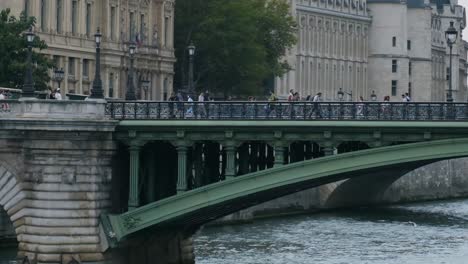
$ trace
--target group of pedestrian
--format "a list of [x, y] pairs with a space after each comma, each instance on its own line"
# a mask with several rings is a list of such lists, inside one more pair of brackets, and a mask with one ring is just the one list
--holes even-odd
[[53, 90], [51, 90], [48, 95], [48, 99], [57, 100], [62, 100], [62, 96], [61, 93], [60, 88], [58, 88], [52, 91]]
[[[5, 100], [9, 98], [10, 98], [10, 96], [9, 92], [2, 90], [0, 90], [0, 100]], [[10, 107], [8, 103], [6, 102], [2, 102], [1, 105], [1, 110], [4, 112], [8, 112], [10, 111]]]

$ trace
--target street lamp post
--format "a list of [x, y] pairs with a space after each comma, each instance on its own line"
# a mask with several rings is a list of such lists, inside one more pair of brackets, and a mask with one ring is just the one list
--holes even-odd
[[452, 20], [449, 27], [445, 33], [446, 39], [450, 50], [450, 54], [449, 61], [450, 59], [449, 70], [450, 71], [449, 78], [449, 89], [447, 95], [447, 102], [453, 102], [452, 87], [452, 52], [453, 44], [455, 44], [458, 36], [458, 32], [457, 31], [454, 27], [454, 23]]
[[192, 41], [191, 44], [187, 47], [189, 55], [189, 67], [188, 86], [189, 90], [188, 92], [192, 97], [194, 93], [194, 80], [193, 82], [194, 76], [194, 57], [196, 49]]
[[134, 76], [134, 56], [136, 52], [136, 47], [134, 43], [131, 43], [129, 46], [130, 60], [130, 68], [128, 78], [128, 86], [129, 84], [126, 94], [126, 100], [130, 100], [132, 101], [136, 100], [136, 99], [133, 76]]
[[95, 78], [93, 82], [93, 85], [91, 93], [90, 98], [95, 99], [103, 99], [104, 97], [102, 86], [102, 82], [100, 74], [100, 46], [102, 38], [102, 35], [99, 28], [97, 28], [97, 31], [95, 35], [96, 51], [96, 61], [95, 74]]
[[64, 72], [63, 68], [59, 69], [58, 68], [54, 70], [54, 78], [57, 82], [58, 84], [58, 88], [61, 88], [61, 82], [64, 78]]
[[27, 58], [27, 67], [24, 84], [22, 88], [22, 97], [25, 98], [35, 98], [35, 89], [33, 81], [32, 64], [32, 48], [35, 35], [32, 30], [32, 26], [26, 34], [25, 34], [27, 38], [28, 51]]

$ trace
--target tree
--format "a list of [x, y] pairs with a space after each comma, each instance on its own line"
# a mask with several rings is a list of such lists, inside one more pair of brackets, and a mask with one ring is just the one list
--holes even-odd
[[266, 79], [281, 75], [290, 70], [290, 67], [284, 58], [286, 51], [296, 43], [294, 18], [290, 15], [288, 3], [284, 0], [177, 0], [176, 5], [175, 30], [175, 44], [177, 61], [175, 81], [176, 87], [182, 87], [186, 84], [187, 54], [186, 47], [193, 41], [197, 48], [195, 60], [195, 83], [198, 90], [208, 90], [226, 95], [252, 95], [264, 93], [262, 85]]
[[[22, 88], [24, 82], [25, 74], [27, 67], [27, 41], [23, 34], [31, 27], [34, 27], [36, 21], [34, 17], [26, 17], [23, 12], [18, 19], [10, 14], [10, 9], [0, 11], [0, 86], [14, 88]], [[35, 51], [36, 50], [42, 50], [47, 48], [46, 43], [36, 36], [33, 43], [34, 50], [32, 55], [33, 69], [33, 76], [36, 90], [44, 90], [48, 88], [48, 83], [50, 79], [48, 72], [54, 65], [52, 61], [46, 56]]]

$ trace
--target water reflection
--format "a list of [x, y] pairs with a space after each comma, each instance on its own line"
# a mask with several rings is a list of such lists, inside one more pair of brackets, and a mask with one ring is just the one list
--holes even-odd
[[437, 263], [458, 264], [466, 264], [468, 259], [468, 200], [461, 200], [388, 207], [384, 208], [363, 208], [350, 211], [264, 220], [250, 224], [235, 226], [206, 228], [195, 238], [197, 263], [203, 264], [234, 263], [252, 264], [261, 263], [281, 264], [286, 263], [306, 263], [341, 264], [356, 263], [389, 264], [416, 263], [433, 264]]

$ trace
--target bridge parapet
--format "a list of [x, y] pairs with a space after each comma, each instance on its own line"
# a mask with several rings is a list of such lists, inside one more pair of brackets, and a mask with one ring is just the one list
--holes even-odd
[[102, 120], [106, 119], [105, 114], [105, 102], [93, 101], [79, 101], [57, 100], [2, 100], [0, 103], [0, 118], [33, 118], [56, 119], [69, 119], [98, 120]]
[[367, 120], [414, 121], [444, 120], [457, 121], [463, 121], [468, 120], [468, 103], [460, 103], [432, 102], [428, 103], [402, 102], [312, 102], [308, 101], [302, 102], [230, 102], [213, 101], [205, 102], [185, 102], [137, 101], [133, 102], [125, 101], [113, 101], [106, 104], [106, 115], [113, 119], [122, 120], [333, 120], [337, 121], [344, 120], [356, 120], [363, 121]]

